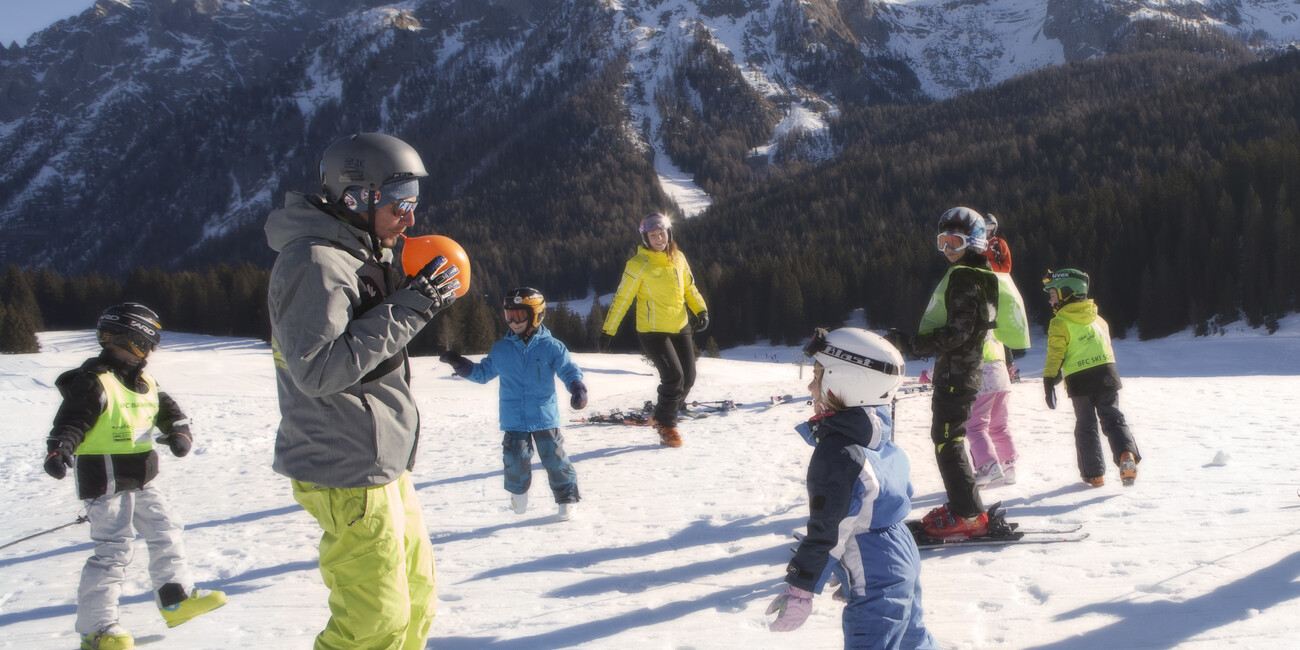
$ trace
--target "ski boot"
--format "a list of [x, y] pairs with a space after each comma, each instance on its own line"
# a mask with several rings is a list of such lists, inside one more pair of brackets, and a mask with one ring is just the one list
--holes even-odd
[[568, 521], [572, 519], [576, 510], [576, 503], [561, 503], [558, 507], [558, 516], [561, 521]]
[[1121, 454], [1120, 461], [1120, 473], [1123, 486], [1128, 487], [1134, 484], [1137, 474], [1137, 465], [1134, 453], [1127, 451]]
[[519, 494], [510, 493], [510, 504], [513, 510], [517, 514], [524, 514], [527, 509], [528, 496], [527, 493]]
[[[169, 628], [178, 626], [198, 616], [223, 606], [228, 601], [225, 593], [220, 591], [200, 589], [196, 587], [191, 592], [188, 597], [172, 604], [160, 607], [160, 612]], [[164, 589], [171, 585], [165, 585]], [[164, 590], [160, 589], [160, 593]]]
[[119, 650], [136, 647], [132, 636], [128, 633], [118, 623], [114, 622], [94, 633], [81, 635], [81, 650]]
[[676, 427], [662, 425], [657, 420], [652, 418], [652, 423], [653, 427], [660, 437], [661, 445], [669, 447], [677, 448], [682, 446], [682, 441], [677, 431]]

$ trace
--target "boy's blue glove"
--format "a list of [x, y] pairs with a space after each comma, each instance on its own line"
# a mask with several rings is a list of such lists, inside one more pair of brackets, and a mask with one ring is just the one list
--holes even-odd
[[192, 445], [192, 436], [187, 425], [182, 425], [176, 427], [169, 433], [158, 436], [155, 440], [156, 443], [168, 446], [175, 457], [183, 457], [187, 455], [191, 449]]
[[440, 356], [440, 361], [451, 365], [455, 373], [464, 378], [468, 378], [472, 372], [473, 368], [473, 362], [472, 362], [454, 350], [450, 350], [443, 352]]
[[44, 470], [52, 477], [60, 480], [65, 477], [67, 468], [72, 466], [73, 456], [73, 451], [65, 441], [52, 438], [47, 440], [48, 453], [44, 461]]
[[571, 394], [570, 404], [572, 409], [577, 410], [585, 408], [588, 402], [587, 395], [587, 389], [581, 380], [575, 380], [569, 384], [568, 388]]

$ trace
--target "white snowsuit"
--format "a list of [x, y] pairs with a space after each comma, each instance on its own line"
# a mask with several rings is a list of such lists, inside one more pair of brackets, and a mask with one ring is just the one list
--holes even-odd
[[125, 576], [125, 568], [131, 562], [136, 531], [146, 540], [149, 554], [149, 570], [155, 598], [159, 588], [168, 583], [180, 583], [188, 594], [194, 587], [187, 574], [181, 526], [170, 517], [163, 494], [154, 484], [147, 484], [142, 488], [123, 491], [86, 501], [94, 551], [83, 567], [78, 593], [76, 631], [81, 634], [92, 634], [109, 625], [118, 621], [118, 602]]

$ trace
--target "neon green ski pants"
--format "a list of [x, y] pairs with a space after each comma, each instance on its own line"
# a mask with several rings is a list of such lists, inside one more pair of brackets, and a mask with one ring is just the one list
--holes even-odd
[[409, 473], [404, 473], [394, 483], [360, 488], [332, 488], [291, 480], [295, 500], [316, 519], [323, 531], [320, 544], [320, 569], [325, 585], [330, 589], [329, 604], [331, 616], [324, 630], [316, 637], [315, 650], [423, 649], [435, 612], [435, 580], [432, 548]]

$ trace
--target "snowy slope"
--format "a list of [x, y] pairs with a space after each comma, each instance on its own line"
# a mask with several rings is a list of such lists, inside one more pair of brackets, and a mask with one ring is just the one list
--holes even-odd
[[[1136, 487], [1121, 489], [1113, 469], [1105, 488], [1085, 488], [1075, 475], [1069, 411], [1045, 409], [1039, 382], [1016, 384], [1011, 411], [1021, 458], [1019, 484], [986, 492], [1027, 525], [1083, 524], [1092, 537], [1076, 544], [926, 552], [922, 579], [927, 623], [945, 648], [1282, 648], [1300, 638], [1300, 501], [1294, 456], [1300, 396], [1300, 318], [1292, 317], [1271, 337], [1247, 330], [1205, 340], [1179, 336], [1152, 342], [1116, 342], [1125, 384], [1121, 402], [1146, 457]], [[428, 647], [455, 650], [478, 648], [840, 648], [839, 605], [823, 594], [804, 628], [781, 636], [767, 631], [763, 611], [780, 586], [793, 532], [806, 521], [804, 473], [810, 450], [789, 428], [808, 415], [805, 405], [750, 408], [683, 424], [684, 448], [663, 450], [646, 428], [577, 426], [565, 428], [566, 448], [575, 462], [583, 498], [577, 520], [557, 522], [540, 467], [534, 472], [533, 511], [521, 517], [509, 512], [501, 482], [496, 388], [458, 380], [432, 359], [416, 359], [413, 376], [425, 426], [415, 477], [437, 556], [439, 612]], [[161, 480], [176, 514], [187, 522], [186, 544], [198, 580], [232, 595], [227, 607], [170, 631], [152, 608], [142, 541], [128, 573], [121, 622], [141, 641], [169, 648], [308, 648], [329, 613], [315, 561], [318, 530], [289, 496], [287, 481], [269, 469], [277, 412], [269, 349], [258, 341], [168, 334], [150, 369], [193, 418], [198, 443], [187, 459], [164, 456]], [[0, 356], [0, 488], [7, 520], [0, 544], [72, 521], [79, 510], [70, 482], [50, 479], [40, 469], [45, 434], [59, 399], [52, 380], [97, 349], [89, 332], [45, 332], [41, 354]], [[90, 548], [85, 526], [75, 526], [0, 550], [0, 648], [72, 648], [76, 577]], [[760, 402], [775, 394], [806, 394], [790, 348], [750, 347], [702, 361], [695, 398]], [[591, 388], [591, 410], [633, 406], [653, 397], [653, 369], [636, 355], [576, 355]], [[928, 404], [923, 397], [898, 401], [898, 438], [912, 459], [917, 516], [943, 499], [928, 437]], [[1028, 376], [1039, 374], [1041, 349], [1021, 362]]]

